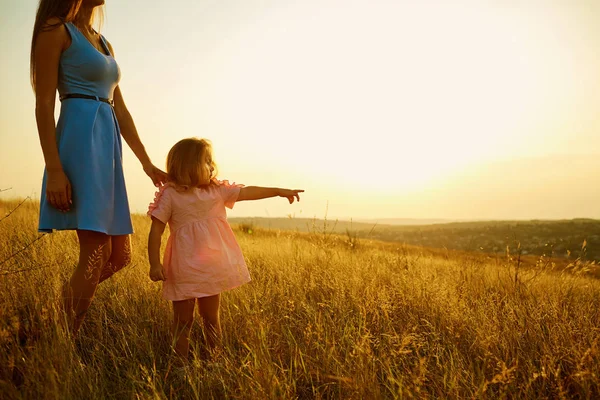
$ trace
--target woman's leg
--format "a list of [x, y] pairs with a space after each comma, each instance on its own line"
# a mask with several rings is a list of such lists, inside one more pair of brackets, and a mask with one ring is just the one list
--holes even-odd
[[65, 309], [67, 316], [67, 322], [72, 333], [76, 335], [91, 303], [101, 274], [102, 268], [108, 260], [111, 252], [111, 244], [110, 237], [105, 234], [93, 231], [77, 230], [78, 240], [79, 238], [80, 251], [78, 264], [70, 279], [63, 287], [63, 297]]
[[220, 344], [222, 335], [219, 314], [220, 298], [220, 294], [211, 296], [198, 298], [199, 311], [204, 323], [206, 339], [209, 348], [213, 349]]
[[110, 236], [111, 246], [111, 252], [110, 257], [104, 266], [101, 272], [99, 282], [102, 282], [126, 266], [131, 262], [131, 244], [130, 235]]
[[174, 320], [173, 325], [173, 333], [175, 344], [175, 350], [177, 354], [185, 359], [187, 359], [189, 351], [189, 335], [193, 323], [194, 315], [195, 299], [189, 299], [191, 300], [173, 301]]

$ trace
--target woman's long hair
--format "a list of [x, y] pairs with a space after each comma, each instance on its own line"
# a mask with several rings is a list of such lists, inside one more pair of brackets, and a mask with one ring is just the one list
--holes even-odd
[[[33, 29], [30, 57], [30, 78], [33, 89], [35, 90], [36, 86], [35, 61], [35, 48], [38, 36], [40, 32], [52, 30], [65, 23], [74, 21], [81, 7], [83, 0], [40, 0]], [[98, 19], [98, 25], [101, 26], [103, 14], [99, 12], [99, 18], [94, 14], [93, 19]], [[48, 21], [53, 18], [58, 18], [59, 22], [51, 25]], [[94, 8], [94, 13], [98, 9]]]

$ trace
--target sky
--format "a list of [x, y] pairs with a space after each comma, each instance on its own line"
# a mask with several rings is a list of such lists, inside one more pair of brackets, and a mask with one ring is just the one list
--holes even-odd
[[[600, 3], [596, 0], [423, 0], [418, 2], [406, 0], [219, 0], [125, 1], [107, 0], [102, 31], [114, 48], [122, 74], [120, 87], [146, 149], [156, 166], [163, 167], [169, 148], [181, 138], [194, 136], [212, 139], [221, 178], [245, 184], [306, 189], [299, 204], [289, 205], [284, 198], [238, 203], [229, 216], [377, 219], [382, 218], [515, 219], [600, 218], [600, 23]], [[13, 188], [0, 196], [39, 197], [44, 163], [34, 118], [34, 96], [29, 83], [30, 42], [37, 0], [0, 0], [0, 189]], [[155, 190], [132, 152], [124, 151], [125, 178], [132, 212], [145, 212]]]

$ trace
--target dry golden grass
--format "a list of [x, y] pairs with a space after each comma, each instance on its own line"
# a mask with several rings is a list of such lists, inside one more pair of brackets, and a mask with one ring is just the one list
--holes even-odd
[[[161, 298], [159, 285], [148, 280], [145, 243], [150, 223], [144, 216], [135, 216], [133, 264], [100, 286], [78, 342], [72, 343], [57, 325], [60, 286], [76, 265], [77, 240], [73, 232], [61, 232], [45, 236], [0, 266], [0, 393], [3, 398], [85, 399], [334, 398], [508, 398], [529, 399], [552, 398], [598, 398], [600, 394], [600, 281], [586, 276], [584, 266], [567, 273], [537, 273], [534, 267], [522, 271], [515, 282], [515, 266], [454, 253], [444, 255], [410, 247], [397, 248], [377, 243], [356, 242], [351, 247], [343, 237], [264, 231], [236, 232], [254, 281], [223, 296], [222, 317], [225, 347], [219, 362], [207, 362], [195, 357], [186, 373], [173, 367], [170, 346], [170, 304]], [[36, 239], [37, 204], [29, 201], [0, 223], [0, 263]], [[18, 201], [0, 201], [0, 217], [18, 205]], [[200, 326], [194, 327], [194, 340], [201, 343]]]

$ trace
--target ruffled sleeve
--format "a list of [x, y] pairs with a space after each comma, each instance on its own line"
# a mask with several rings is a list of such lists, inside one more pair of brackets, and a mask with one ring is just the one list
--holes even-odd
[[217, 180], [216, 182], [218, 185], [219, 192], [221, 196], [226, 207], [232, 209], [240, 193], [240, 189], [245, 186], [241, 184], [231, 183], [227, 180]]
[[169, 187], [172, 185], [166, 184], [161, 186], [157, 192], [155, 193], [155, 197], [153, 202], [149, 204], [147, 215], [152, 216], [156, 218], [162, 222], [166, 224], [171, 218], [172, 205], [171, 193], [174, 189]]

